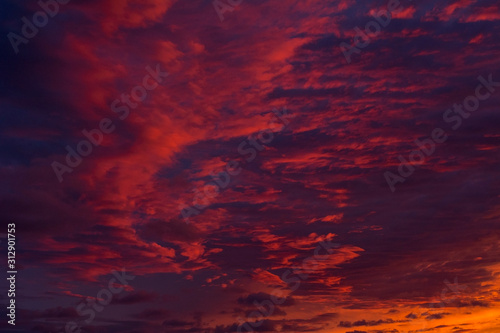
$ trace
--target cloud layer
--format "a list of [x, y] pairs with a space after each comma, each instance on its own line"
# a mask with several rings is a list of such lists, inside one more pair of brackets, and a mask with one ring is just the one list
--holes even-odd
[[[495, 1], [456, 0], [445, 3], [400, 0], [402, 9], [348, 65], [339, 44], [353, 44], [357, 26], [362, 29], [388, 1], [243, 1], [220, 20], [211, 1], [198, 0], [186, 1], [72, 1], [59, 7], [59, 12], [16, 54], [8, 38], [2, 38], [0, 153], [0, 220], [17, 223], [19, 271], [18, 325], [28, 332], [57, 332], [70, 320], [91, 332], [232, 332], [250, 325], [255, 331], [290, 332], [493, 332], [500, 327], [498, 316], [499, 294], [499, 173], [500, 87], [454, 130], [442, 114], [475, 92], [479, 75], [500, 83], [499, 3]], [[428, 138], [434, 128], [442, 128], [449, 137], [392, 193], [383, 172], [398, 172], [399, 155], [408, 156], [416, 147], [414, 140]], [[137, 278], [87, 325], [76, 309], [78, 303], [107, 286], [112, 271], [125, 269]], [[66, 163], [67, 146], [75, 148], [86, 138], [82, 131], [96, 129], [105, 117], [117, 127], [59, 183], [51, 163]], [[206, 185], [234, 159], [242, 170], [186, 224], [178, 207], [199, 205]], [[8, 0], [0, 4], [1, 34], [22, 34], [23, 15], [30, 19], [41, 8], [35, 2], [23, 4]], [[146, 66], [164, 70], [170, 74], [135, 107], [124, 102], [148, 73]], [[302, 264], [324, 240], [340, 244], [304, 278]], [[277, 290], [287, 300], [256, 325], [251, 313]], [[286, 108], [294, 118], [268, 141], [260, 132], [268, 128], [275, 111]], [[111, 106], [117, 99], [130, 110], [125, 120]], [[292, 277], [300, 278], [300, 286], [294, 291]]]

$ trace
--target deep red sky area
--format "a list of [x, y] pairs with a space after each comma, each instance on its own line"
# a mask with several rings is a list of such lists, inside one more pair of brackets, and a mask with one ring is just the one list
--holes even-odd
[[[60, 7], [35, 36], [13, 43], [11, 33], [23, 36], [23, 16], [30, 21], [41, 6], [35, 1], [5, 1], [1, 3], [0, 132], [0, 233], [7, 234], [7, 223], [16, 223], [16, 326], [3, 315], [0, 327], [5, 332], [177, 333], [270, 332], [375, 333], [429, 332], [433, 333], [500, 332], [500, 199], [500, 4], [494, 0], [401, 1], [389, 21], [375, 24], [374, 16], [395, 1], [253, 0], [193, 0], [70, 1]], [[359, 38], [359, 31], [378, 26], [366, 39]], [[7, 261], [6, 241], [2, 240], [2, 262]], [[8, 301], [5, 287], [1, 289], [2, 305]], [[123, 269], [130, 278], [115, 278]]]

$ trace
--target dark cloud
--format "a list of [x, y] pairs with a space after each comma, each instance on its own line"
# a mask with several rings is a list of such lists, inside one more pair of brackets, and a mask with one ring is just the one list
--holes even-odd
[[155, 294], [144, 291], [136, 291], [138, 292], [133, 292], [125, 295], [123, 296], [119, 296], [115, 298], [113, 298], [112, 303], [113, 304], [128, 304], [126, 305], [142, 303], [146, 302], [151, 301], [157, 298]]
[[178, 327], [191, 326], [195, 323], [193, 322], [189, 322], [172, 319], [173, 320], [167, 320], [162, 323], [163, 326], [170, 327]]
[[343, 327], [364, 326], [377, 326], [377, 325], [394, 323], [397, 322], [390, 318], [386, 319], [374, 320], [360, 320], [352, 322], [348, 321], [341, 321], [338, 325], [339, 327]]
[[451, 314], [449, 313], [434, 313], [436, 314], [431, 314], [426, 316], [425, 318], [428, 320], [442, 319], [445, 316]]
[[167, 317], [169, 317], [170, 313], [169, 311], [162, 309], [147, 309], [143, 311], [134, 316], [139, 319], [150, 320], [156, 320], [163, 319]]
[[[266, 305], [269, 301], [270, 302], [274, 305], [276, 305], [271, 301], [277, 297], [272, 295], [260, 292], [261, 293], [250, 294], [244, 297], [242, 297], [238, 298], [238, 304], [244, 305], [247, 306], [255, 306], [255, 302], [260, 305], [261, 303], [266, 302]], [[295, 300], [293, 297], [289, 296], [284, 301], [280, 299], [280, 304], [279, 305], [283, 307], [295, 305]]]
[[[480, 75], [500, 81], [499, 4], [496, 0], [402, 1], [403, 9], [347, 63], [339, 43], [353, 43], [357, 27], [364, 28], [388, 1], [296, 1], [292, 7], [278, 1], [243, 1], [220, 20], [211, 0], [70, 1], [15, 54], [7, 36], [11, 31], [22, 35], [23, 15], [31, 19], [40, 8], [39, 3], [7, 0], [0, 3], [0, 103], [2, 107], [0, 126], [0, 220], [16, 224], [19, 283], [19, 329], [26, 332], [58, 332], [66, 321], [78, 318], [77, 303], [108, 286], [113, 270], [125, 269], [136, 277], [124, 288], [85, 330], [89, 332], [236, 332], [240, 323], [256, 326], [247, 316], [271, 298], [271, 290], [279, 290], [286, 299], [255, 331], [329, 332], [334, 329], [384, 325], [385, 331], [435, 329], [472, 312], [477, 319], [498, 306], [499, 208], [499, 87], [454, 130], [442, 114], [475, 92]], [[399, 155], [407, 160], [419, 141], [427, 140], [435, 128], [443, 128], [448, 136], [392, 194], [383, 175], [385, 171], [398, 172]], [[103, 118], [110, 118], [116, 127], [59, 183], [50, 163], [66, 163], [67, 146], [74, 149], [87, 136], [81, 131], [96, 129]], [[171, 73], [122, 119], [110, 106], [143, 82], [147, 66], [157, 66]], [[242, 168], [216, 196], [205, 198], [206, 184], [214, 183], [213, 174], [225, 171], [229, 161], [238, 160]], [[275, 110], [287, 107], [293, 115], [286, 127], [265, 140]], [[341, 244], [309, 270], [301, 266], [325, 240]], [[180, 207], [185, 204], [198, 211], [186, 224]], [[494, 330], [495, 322], [482, 322], [481, 329]], [[462, 324], [452, 329], [460, 333], [470, 328]]]

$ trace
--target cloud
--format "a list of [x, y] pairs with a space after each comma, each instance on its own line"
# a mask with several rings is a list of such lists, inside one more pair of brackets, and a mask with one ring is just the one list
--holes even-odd
[[372, 320], [360, 320], [352, 322], [348, 321], [341, 321], [338, 325], [339, 327], [343, 327], [364, 326], [375, 326], [383, 324], [389, 324], [397, 322], [390, 318], [386, 319]]
[[[0, 124], [0, 220], [15, 223], [22, 257], [19, 267], [27, 287], [18, 295], [19, 303], [34, 305], [19, 316], [20, 329], [48, 332], [76, 314], [69, 305], [89, 295], [93, 297], [109, 280], [111, 271], [123, 268], [137, 277], [88, 330], [112, 332], [189, 331], [224, 332], [238, 329], [235, 316], [248, 314], [258, 302], [269, 300], [273, 289], [279, 288], [288, 298], [256, 331], [332, 331], [341, 323], [345, 329], [376, 326], [381, 330], [418, 330], [428, 321], [450, 324], [469, 311], [471, 327], [483, 331], [495, 329], [491, 310], [497, 308], [499, 237], [498, 173], [500, 116], [496, 107], [500, 99], [497, 91], [454, 132], [442, 114], [476, 90], [479, 74], [499, 80], [498, 3], [491, 0], [423, 1], [406, 7], [347, 65], [338, 44], [353, 41], [358, 26], [363, 28], [386, 3], [348, 0], [330, 2], [309, 0], [286, 6], [274, 1], [244, 1], [220, 23], [211, 1], [185, 1], [130, 0], [69, 2], [16, 56], [7, 38], [0, 40], [2, 120]], [[382, 173], [397, 170], [399, 156], [406, 156], [438, 126], [450, 136], [393, 194], [389, 190]], [[109, 118], [117, 128], [59, 184], [51, 167], [52, 161], [66, 162], [67, 146], [75, 148], [85, 137], [82, 131], [96, 128], [102, 118]], [[231, 160], [242, 161], [242, 172], [187, 225], [181, 218], [179, 204], [193, 204], [200, 190]], [[142, 82], [147, 67], [158, 64], [171, 74], [123, 119], [110, 106]], [[238, 147], [268, 127], [273, 109], [287, 107], [295, 118], [267, 144], [251, 146], [257, 157], [249, 163]], [[39, 4], [6, 0], [0, 6], [0, 33], [22, 33], [22, 16], [32, 17]], [[341, 244], [303, 280], [302, 260], [314, 255], [317, 245], [326, 239]], [[469, 288], [456, 295], [445, 282], [456, 278]], [[297, 290], [282, 277], [287, 270], [301, 282]], [[421, 315], [420, 308], [427, 310], [442, 304], [446, 312]]]
[[449, 313], [434, 313], [436, 314], [431, 314], [425, 317], [428, 320], [442, 319], [445, 316], [451, 314]]
[[[276, 297], [269, 294], [261, 292], [258, 293], [250, 294], [244, 297], [242, 297], [238, 298], [238, 304], [244, 305], [247, 306], [255, 306], [255, 301], [259, 304], [265, 301], [267, 301], [271, 300]], [[284, 307], [291, 306], [295, 304], [295, 300], [292, 296], [287, 296], [285, 300], [280, 306]]]
[[113, 299], [111, 303], [114, 304], [127, 304], [127, 305], [147, 302], [153, 300], [157, 297], [155, 294], [144, 291], [138, 291], [126, 295], [117, 297]]
[[170, 312], [164, 309], [147, 309], [134, 316], [139, 319], [150, 320], [157, 320], [162, 319], [169, 316]]

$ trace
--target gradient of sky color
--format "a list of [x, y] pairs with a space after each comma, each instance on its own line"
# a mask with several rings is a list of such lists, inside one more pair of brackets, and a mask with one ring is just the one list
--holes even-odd
[[[150, 333], [155, 332], [233, 332], [256, 308], [252, 301], [268, 299], [276, 289], [288, 298], [254, 330], [263, 332], [376, 333], [429, 332], [500, 332], [500, 196], [500, 87], [454, 130], [443, 119], [443, 112], [475, 92], [479, 75], [500, 82], [500, 3], [493, 0], [401, 1], [402, 10], [348, 65], [339, 46], [343, 42], [351, 44], [357, 27], [362, 27], [390, 1], [244, 0], [220, 20], [211, 0], [70, 0], [16, 55], [6, 35], [11, 31], [21, 34], [22, 16], [31, 17], [40, 8], [36, 1], [5, 0], [0, 4], [1, 36], [0, 221], [17, 224], [17, 322], [14, 328], [1, 318], [1, 331], [56, 333], [69, 321], [83, 322], [76, 309], [80, 302], [107, 287], [114, 270], [125, 270], [136, 277], [86, 326], [86, 332]], [[275, 111], [286, 108], [293, 118], [250, 162], [241, 162], [242, 173], [232, 177], [229, 186], [186, 224], [178, 205], [191, 205], [198, 190], [211, 180], [210, 174], [223, 171], [230, 160], [243, 160], [238, 148], [248, 137], [268, 128]], [[60, 183], [51, 166], [52, 161], [64, 162], [67, 145], [74, 147], [85, 138], [81, 131], [97, 128], [102, 118], [111, 118], [116, 128]], [[428, 138], [436, 127], [444, 129], [449, 137], [392, 193], [383, 175], [387, 171], [397, 173], [399, 154], [406, 157], [417, 147], [414, 140]], [[158, 66], [170, 74], [123, 120], [110, 108], [113, 101], [142, 83], [148, 67]], [[295, 289], [281, 277], [284, 272], [301, 273], [297, 268], [325, 240], [341, 244]], [[8, 299], [3, 286], [0, 296], [3, 305]]]

